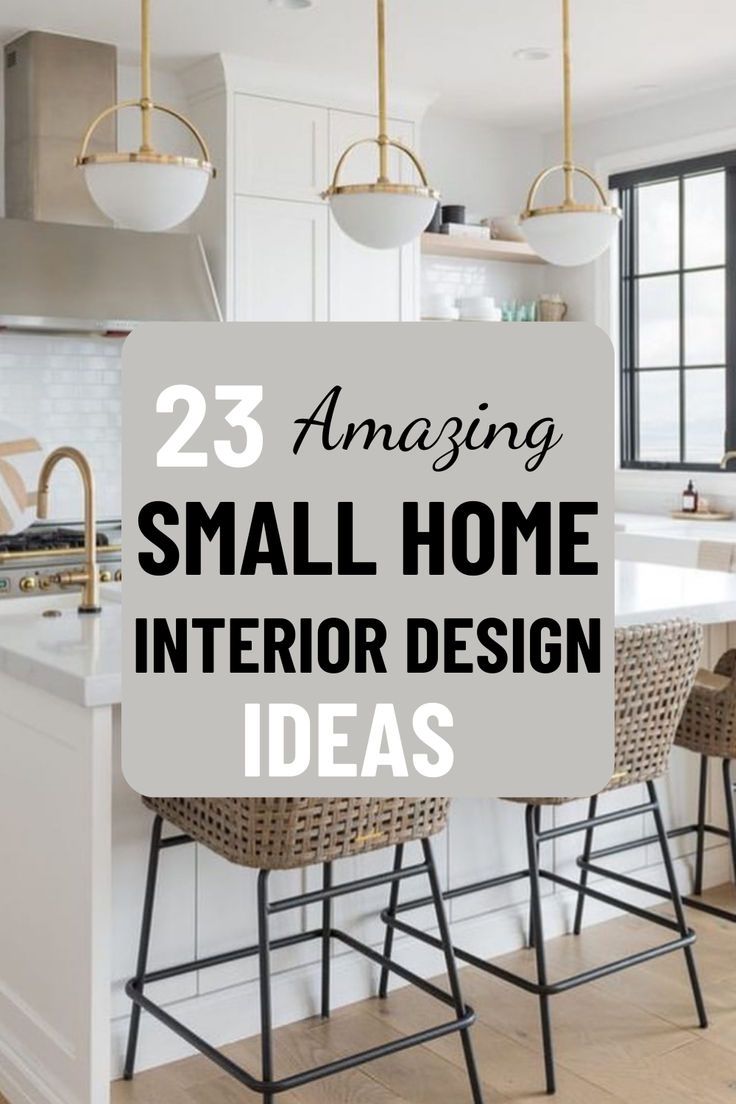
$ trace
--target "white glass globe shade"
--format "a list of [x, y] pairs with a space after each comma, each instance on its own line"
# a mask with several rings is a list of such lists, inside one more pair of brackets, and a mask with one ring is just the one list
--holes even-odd
[[368, 191], [333, 194], [330, 198], [331, 209], [338, 224], [347, 235], [362, 245], [376, 249], [389, 249], [402, 246], [419, 237], [433, 217], [437, 202], [436, 198], [425, 194], [410, 192], [405, 193], [397, 192]]
[[91, 162], [84, 165], [85, 180], [93, 200], [103, 213], [107, 215], [117, 227], [140, 231], [167, 231], [187, 220], [198, 207], [204, 197], [211, 174], [208, 169], [200, 166], [139, 161]]
[[562, 266], [574, 266], [586, 264], [601, 256], [610, 246], [620, 221], [617, 212], [602, 209], [598, 211], [575, 211], [540, 214], [523, 220], [521, 226], [528, 242], [536, 253], [551, 264]]

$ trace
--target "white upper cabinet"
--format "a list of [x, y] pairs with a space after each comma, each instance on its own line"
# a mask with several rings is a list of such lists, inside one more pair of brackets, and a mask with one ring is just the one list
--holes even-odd
[[[373, 250], [360, 245], [347, 237], [332, 218], [330, 224], [330, 321], [411, 321], [417, 317], [416, 294], [418, 283], [418, 246], [410, 245], [400, 250]], [[354, 141], [377, 135], [377, 121], [373, 116], [331, 110], [329, 144], [331, 174], [344, 149]], [[370, 143], [356, 147], [346, 161], [339, 181], [343, 184], [374, 182], [378, 175], [378, 146]], [[414, 170], [408, 158], [393, 149], [390, 154], [390, 176], [393, 181], [406, 183], [415, 182]], [[411, 146], [413, 142], [413, 124], [391, 120], [389, 124], [389, 136]]]
[[328, 112], [325, 108], [236, 93], [234, 110], [235, 192], [248, 195], [317, 202], [328, 181]]
[[234, 276], [234, 314], [237, 321], [323, 321], [327, 320], [328, 288], [327, 205], [239, 196], [235, 200]]

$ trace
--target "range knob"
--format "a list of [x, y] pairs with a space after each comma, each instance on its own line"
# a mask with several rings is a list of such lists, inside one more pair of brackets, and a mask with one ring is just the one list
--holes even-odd
[[114, 581], [119, 583], [122, 579], [122, 571], [121, 569], [117, 569], [114, 574]]
[[108, 570], [101, 570], [99, 573], [99, 581], [103, 583], [107, 583], [112, 581], [112, 573]]
[[28, 592], [36, 589], [37, 583], [36, 576], [25, 576], [20, 579], [19, 586], [21, 591]]

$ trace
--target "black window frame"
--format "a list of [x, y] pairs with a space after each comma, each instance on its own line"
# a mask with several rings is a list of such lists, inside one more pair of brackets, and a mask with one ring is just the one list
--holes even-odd
[[[684, 277], [686, 273], [725, 268], [725, 428], [724, 451], [736, 448], [736, 149], [613, 175], [609, 179], [609, 188], [619, 192], [619, 204], [623, 213], [619, 234], [619, 263], [620, 401], [620, 464], [623, 469], [644, 470], [721, 471], [719, 463], [694, 463], [684, 460], [686, 421], [685, 373], [705, 366], [686, 366], [684, 362]], [[637, 336], [636, 286], [640, 276], [675, 275], [679, 277], [680, 332], [679, 363], [670, 367], [679, 371], [679, 406], [680, 418], [679, 461], [650, 461], [637, 459], [638, 422], [636, 372], [656, 369], [638, 369], [636, 362]], [[638, 274], [635, 269], [637, 234], [637, 186], [664, 181], [679, 180], [679, 267], [663, 273]], [[684, 268], [684, 181], [686, 177], [720, 170], [725, 172], [725, 265], [712, 265], [690, 268]]]

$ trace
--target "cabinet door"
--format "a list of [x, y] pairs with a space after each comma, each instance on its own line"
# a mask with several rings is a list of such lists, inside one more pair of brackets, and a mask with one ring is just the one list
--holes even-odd
[[322, 108], [236, 93], [234, 113], [235, 193], [317, 202], [327, 183], [327, 145], [328, 111]]
[[234, 289], [235, 319], [241, 321], [324, 321], [327, 317], [327, 208], [323, 205], [287, 201], [237, 197], [235, 203], [235, 222]]
[[[418, 262], [418, 245], [411, 244], [399, 250], [373, 250], [360, 245], [346, 236], [331, 218], [330, 223], [330, 321], [411, 321], [417, 318], [416, 297]], [[377, 122], [372, 116], [336, 111], [330, 111], [330, 162], [332, 172], [341, 152], [353, 142], [377, 133]], [[373, 143], [356, 148], [346, 162], [339, 182], [344, 184], [374, 182], [378, 174], [378, 149]], [[395, 182], [414, 182], [414, 171], [409, 159], [391, 150], [390, 175]], [[413, 141], [413, 126], [409, 123], [390, 121], [389, 135], [410, 145]]]

